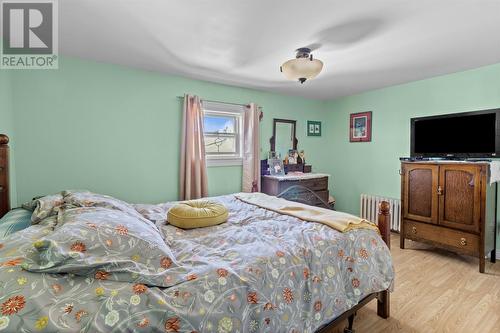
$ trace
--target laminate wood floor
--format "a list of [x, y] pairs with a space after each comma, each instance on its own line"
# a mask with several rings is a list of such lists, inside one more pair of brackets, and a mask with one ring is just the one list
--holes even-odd
[[[391, 317], [385, 320], [377, 316], [375, 300], [358, 312], [354, 325], [356, 333], [398, 332], [439, 333], [500, 332], [500, 259], [494, 265], [487, 260], [486, 271], [483, 275], [478, 272], [478, 259], [438, 249], [431, 246], [407, 240], [405, 250], [399, 249], [399, 234], [391, 234], [392, 252], [396, 274], [395, 290], [391, 295]], [[346, 323], [331, 331], [332, 333], [343, 332]]]

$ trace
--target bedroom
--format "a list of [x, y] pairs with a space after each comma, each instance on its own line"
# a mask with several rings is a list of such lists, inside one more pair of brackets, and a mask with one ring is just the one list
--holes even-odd
[[[286, 2], [167, 1], [41, 1], [53, 4], [51, 44], [57, 68], [4, 68], [10, 64], [0, 61], [0, 133], [9, 136], [8, 158], [1, 158], [2, 195], [0, 206], [9, 205], [13, 210], [1, 220], [2, 239], [0, 253], [0, 326], [5, 332], [44, 330], [48, 332], [107, 331], [293, 332], [342, 331], [353, 318], [355, 332], [497, 332], [500, 328], [500, 265], [492, 260], [496, 253], [489, 246], [499, 231], [485, 228], [497, 222], [479, 192], [491, 203], [496, 185], [482, 180], [495, 165], [493, 156], [479, 158], [493, 163], [465, 161], [481, 169], [477, 185], [465, 193], [480, 205], [471, 218], [479, 229], [459, 229], [408, 217], [401, 194], [405, 181], [401, 157], [412, 157], [412, 118], [500, 109], [500, 1], [382, 1], [345, 3], [338, 1]], [[210, 314], [192, 313], [182, 319], [173, 303], [175, 287], [141, 282], [148, 290], [138, 294], [115, 272], [111, 280], [102, 282], [83, 268], [74, 280], [92, 279], [83, 299], [68, 290], [49, 290], [38, 298], [32, 286], [51, 274], [37, 272], [15, 260], [28, 254], [8, 253], [21, 243], [33, 255], [36, 240], [52, 238], [63, 224], [52, 221], [69, 205], [86, 205], [86, 192], [63, 192], [70, 190], [89, 191], [114, 197], [113, 205], [124, 202], [126, 212], [145, 211], [138, 217], [159, 234], [176, 230], [166, 244], [178, 241], [192, 249], [191, 235], [219, 236], [231, 230], [224, 247], [253, 239], [250, 233], [237, 240], [237, 225], [251, 214], [236, 214], [243, 205], [233, 194], [257, 188], [274, 196], [284, 191], [271, 192], [273, 184], [280, 184], [280, 176], [290, 184], [316, 183], [281, 194], [293, 204], [311, 199], [327, 208], [325, 220], [340, 211], [377, 222], [377, 201], [372, 201], [370, 213], [361, 201], [362, 194], [391, 201], [389, 220], [392, 258], [377, 263], [386, 273], [377, 283], [391, 282], [389, 299], [383, 300], [383, 288], [363, 291], [362, 296], [335, 289], [355, 304], [336, 306], [331, 293], [333, 276], [344, 277], [349, 261], [337, 259], [338, 251], [362, 251], [339, 247], [333, 259], [324, 258], [340, 271], [317, 270], [315, 279], [308, 257], [290, 251], [294, 243], [313, 251], [318, 242], [336, 242], [354, 231], [339, 232], [307, 217], [272, 211], [272, 207], [255, 209], [277, 230], [276, 238], [283, 236], [279, 220], [289, 227], [292, 240], [281, 249], [264, 236], [243, 248], [279, 264], [279, 259], [307, 261], [308, 274], [301, 268], [295, 271], [293, 301], [283, 285], [270, 303], [265, 288], [239, 283], [249, 290], [234, 295], [241, 299], [232, 316], [227, 308], [216, 309], [211, 293], [191, 296]], [[224, 135], [235, 139], [227, 155], [207, 152], [194, 156], [193, 171], [180, 166], [188, 156], [182, 141], [196, 132], [184, 125], [185, 95], [199, 97], [202, 109], [235, 121], [198, 139], [211, 140], [229, 126]], [[173, 201], [207, 196], [229, 208], [229, 221], [216, 226], [183, 231], [165, 223]], [[301, 84], [279, 71], [286, 61], [295, 59], [297, 48], [310, 47], [310, 55], [324, 64], [318, 75]], [[247, 277], [257, 273], [244, 271], [246, 255], [241, 266], [207, 274], [185, 283], [218, 283], [233, 276]], [[209, 257], [186, 258], [182, 248], [165, 247], [175, 265], [217, 260]], [[287, 176], [267, 175], [269, 152], [280, 149], [279, 166], [288, 172]], [[437, 244], [442, 233], [429, 233], [430, 227], [452, 233], [458, 243], [451, 248]], [[420, 161], [433, 170], [429, 186], [437, 193], [440, 161]], [[292, 232], [312, 225], [323, 233], [311, 235], [312, 244], [300, 239]], [[367, 112], [366, 130], [355, 134], [350, 116]], [[258, 134], [247, 132], [245, 118], [250, 105], [263, 119], [252, 119]], [[404, 249], [399, 248], [401, 235], [420, 235], [420, 226], [432, 243], [406, 240]], [[417, 197], [431, 198], [429, 219], [440, 208], [437, 195], [427, 196], [424, 188], [416, 190]], [[6, 5], [20, 2], [3, 0], [2, 5], [2, 44], [16, 38], [5, 32]], [[31, 201], [34, 212], [47, 214], [40, 223], [30, 210], [16, 209]], [[378, 303], [391, 305], [388, 319], [377, 315]], [[350, 311], [368, 294], [377, 297], [355, 311]], [[61, 281], [49, 285], [69, 287], [67, 272], [61, 271]], [[464, 201], [454, 215], [470, 217]], [[474, 256], [454, 250], [474, 246]], [[320, 275], [330, 280], [321, 287], [314, 286]], [[60, 194], [56, 201], [31, 199]], [[379, 250], [382, 257], [389, 255], [380, 238]], [[133, 313], [160, 310], [136, 319]], [[273, 253], [269, 255], [259, 243], [272, 245]], [[314, 287], [320, 295], [305, 302]], [[195, 191], [190, 198], [180, 193], [187, 188]], [[92, 311], [88, 304], [104, 306], [101, 311]], [[80, 228], [89, 234], [100, 232], [86, 226]], [[306, 163], [292, 164], [296, 154]], [[222, 301], [217, 306], [230, 306], [234, 300]], [[91, 253], [89, 242], [81, 260]], [[109, 209], [108, 198], [98, 201]], [[140, 253], [141, 260], [147, 260], [148, 252]], [[29, 218], [16, 222], [20, 213]], [[34, 30], [43, 41], [47, 36]], [[2, 47], [2, 58], [10, 51]], [[479, 272], [482, 259], [485, 273]]]

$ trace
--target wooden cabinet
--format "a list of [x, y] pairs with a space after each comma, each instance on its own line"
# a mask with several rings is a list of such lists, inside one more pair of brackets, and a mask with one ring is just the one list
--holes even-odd
[[487, 163], [420, 162], [402, 162], [402, 168], [401, 185], [402, 209], [403, 214], [400, 247], [404, 248], [406, 239], [425, 242], [454, 251], [479, 257], [480, 265], [479, 271], [484, 273], [485, 255], [491, 253], [491, 260], [495, 261], [495, 194], [496, 188], [488, 183], [487, 176], [489, 171]]

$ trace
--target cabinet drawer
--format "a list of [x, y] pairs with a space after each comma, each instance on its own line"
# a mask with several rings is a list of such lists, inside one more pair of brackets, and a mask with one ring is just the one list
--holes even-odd
[[447, 248], [452, 248], [457, 250], [460, 252], [470, 254], [479, 254], [479, 238], [477, 235], [429, 224], [405, 220], [404, 223], [404, 236], [406, 238], [418, 241], [427, 241], [430, 243], [435, 243], [437, 246], [442, 245]]

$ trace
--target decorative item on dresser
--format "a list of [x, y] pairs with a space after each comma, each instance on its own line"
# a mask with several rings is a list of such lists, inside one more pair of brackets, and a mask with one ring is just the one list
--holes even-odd
[[[285, 174], [289, 172], [296, 172], [311, 173], [312, 171], [312, 166], [307, 164], [302, 163], [298, 164], [283, 164], [282, 160], [280, 166], [283, 166], [283, 171]], [[265, 160], [261, 160], [261, 173], [262, 175], [266, 175], [271, 174], [270, 170], [271, 165], [269, 165], [269, 162], [276, 162], [276, 159], [268, 160], [270, 159], [263, 159]], [[273, 166], [275, 166], [275, 163], [272, 163]]]
[[10, 210], [9, 191], [9, 145], [8, 147], [9, 140], [8, 136], [0, 133], [0, 218], [4, 215]]
[[[327, 203], [329, 198], [328, 183], [328, 179], [329, 175], [325, 174], [320, 174], [306, 173], [308, 174], [294, 175], [276, 176], [266, 175], [262, 176], [261, 184], [262, 192], [270, 195], [277, 196], [279, 195], [289, 188], [296, 186], [300, 186], [304, 188], [296, 188], [294, 196], [298, 197], [303, 196], [302, 200], [307, 201], [312, 205], [319, 206], [323, 206]], [[311, 190], [315, 194], [313, 197], [307, 189]]]
[[479, 257], [479, 270], [482, 274], [485, 270], [485, 256], [491, 253], [491, 262], [495, 262], [496, 198], [496, 184], [489, 183], [490, 164], [485, 162], [460, 162], [438, 161], [408, 162], [404, 161], [401, 167], [401, 176], [402, 220], [400, 240], [400, 247], [404, 249], [406, 239], [424, 242], [456, 252]]

